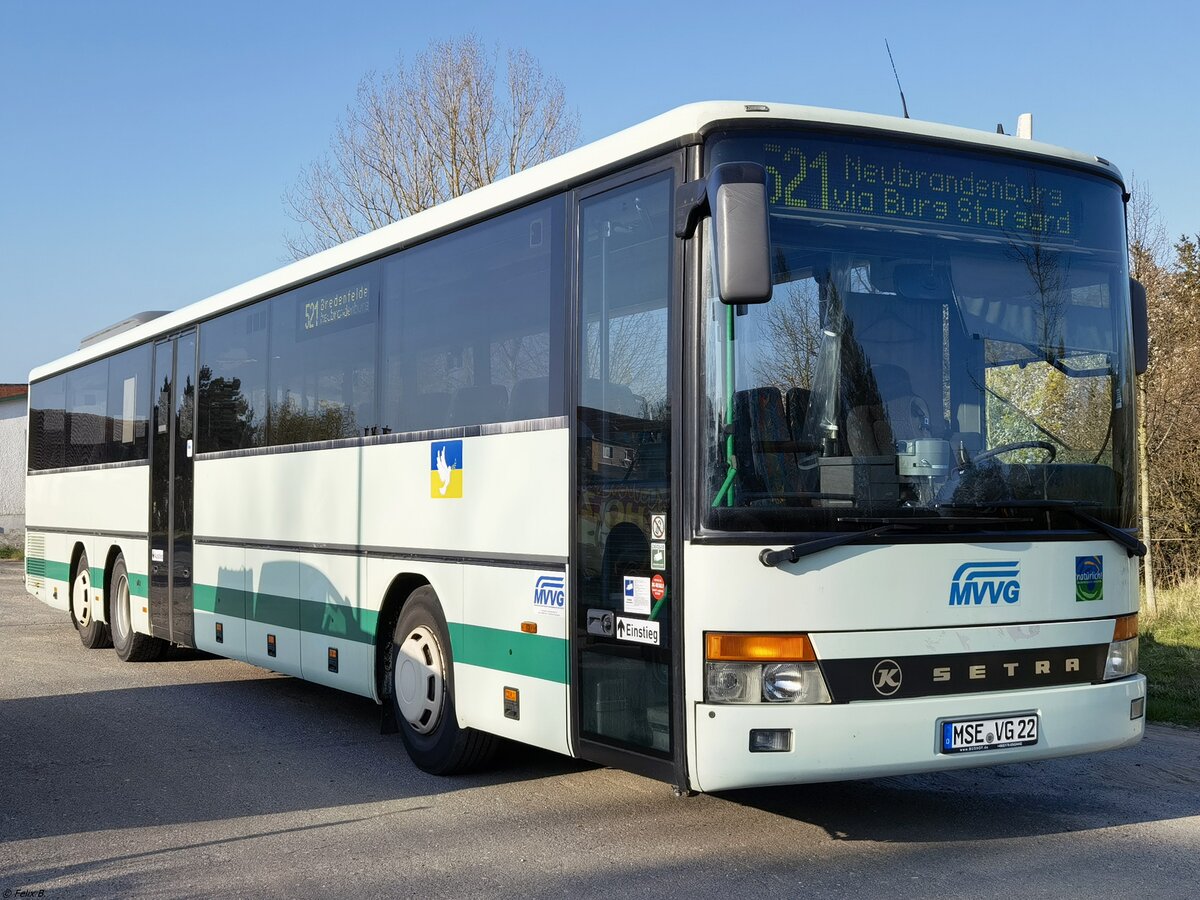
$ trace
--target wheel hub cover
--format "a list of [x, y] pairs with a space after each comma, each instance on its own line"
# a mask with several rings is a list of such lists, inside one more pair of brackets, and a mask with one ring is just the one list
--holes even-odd
[[411, 631], [404, 641], [397, 656], [394, 678], [395, 695], [400, 712], [412, 728], [419, 733], [428, 733], [436, 727], [440, 719], [443, 694], [442, 660], [439, 646], [431, 631], [422, 625]]
[[85, 567], [77, 576], [72, 591], [72, 604], [75, 617], [81, 627], [86, 627], [90, 621], [90, 575]]

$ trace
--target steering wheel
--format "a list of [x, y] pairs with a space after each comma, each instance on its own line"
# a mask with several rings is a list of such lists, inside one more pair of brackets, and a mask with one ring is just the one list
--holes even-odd
[[1046, 441], [1038, 440], [1026, 440], [999, 445], [979, 453], [969, 461], [973, 464], [986, 460], [1008, 452], [1023, 449], [1033, 449], [1040, 450], [1048, 454], [1048, 462], [1053, 462], [1056, 457], [1056, 449], [1054, 445]]

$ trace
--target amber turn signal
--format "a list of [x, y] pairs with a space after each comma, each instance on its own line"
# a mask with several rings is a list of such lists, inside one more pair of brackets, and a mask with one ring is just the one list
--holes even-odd
[[711, 661], [753, 662], [796, 661], [814, 662], [817, 658], [807, 634], [771, 634], [719, 633], [711, 632], [706, 634], [706, 658]]
[[1126, 640], [1138, 636], [1138, 616], [1136, 613], [1131, 615], [1121, 616], [1115, 620], [1115, 628], [1112, 640], [1117, 641]]

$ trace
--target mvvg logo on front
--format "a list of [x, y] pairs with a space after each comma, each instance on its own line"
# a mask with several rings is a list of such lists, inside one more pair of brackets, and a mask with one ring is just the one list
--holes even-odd
[[949, 592], [949, 606], [990, 604], [997, 605], [1002, 601], [1007, 605], [1019, 604], [1020, 594], [1018, 561], [1002, 561], [998, 562], [967, 562], [958, 567], [952, 579]]

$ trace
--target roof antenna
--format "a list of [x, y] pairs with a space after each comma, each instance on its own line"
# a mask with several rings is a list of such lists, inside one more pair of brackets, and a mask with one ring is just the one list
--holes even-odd
[[904, 117], [906, 119], [910, 118], [907, 107], [904, 95], [896, 69], [893, 57], [887, 40], [885, 37], [885, 46], [887, 50], [889, 58], [900, 95]]

